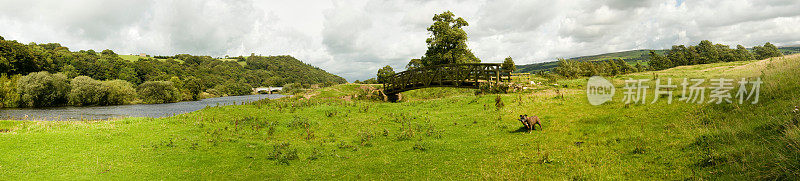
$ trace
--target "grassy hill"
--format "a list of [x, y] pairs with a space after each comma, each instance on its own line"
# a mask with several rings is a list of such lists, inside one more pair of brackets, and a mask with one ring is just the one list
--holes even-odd
[[[569, 58], [569, 60], [584, 61], [594, 61], [611, 60], [619, 58], [622, 59], [632, 65], [634, 65], [638, 62], [640, 62], [644, 65], [647, 65], [648, 60], [649, 56], [648, 55], [650, 50], [646, 49], [640, 50], [634, 50], [594, 55]], [[517, 65], [517, 70], [514, 72], [523, 73], [531, 73], [543, 70], [550, 70], [558, 66], [556, 61], [552, 61], [550, 62], [546, 62], [523, 65]], [[779, 47], [779, 50], [785, 55], [800, 53], [800, 45], [796, 45], [794, 46], [789, 46]], [[664, 55], [666, 54], [668, 50], [655, 50], [657, 54]]]
[[[647, 65], [648, 55], [650, 50], [629, 50], [631, 51], [626, 51], [594, 55], [569, 58], [569, 60], [584, 61], [594, 61], [611, 60], [615, 59], [620, 58], [629, 63], [633, 65], [640, 61], [643, 65]], [[545, 70], [549, 70], [558, 66], [556, 60], [551, 62], [547, 62], [522, 65], [517, 65], [517, 73], [532, 73], [538, 71]], [[656, 53], [661, 54], [666, 54], [667, 50], [656, 50]]]
[[[587, 180], [692, 180], [709, 179], [738, 180], [743, 179], [794, 180], [799, 178], [800, 113], [791, 112], [799, 103], [800, 55], [772, 59], [683, 66], [655, 72], [644, 72], [609, 78], [619, 90], [613, 101], [594, 107], [586, 101], [585, 78], [558, 81], [558, 86], [538, 85], [521, 92], [498, 95], [474, 95], [470, 89], [438, 88], [421, 89], [403, 93], [405, 102], [396, 103], [351, 99], [372, 89], [373, 85], [346, 84], [312, 91], [307, 94], [278, 100], [266, 100], [244, 105], [210, 107], [194, 112], [161, 119], [133, 118], [109, 121], [48, 122], [32, 121], [0, 121], [0, 175], [7, 179], [146, 179], [188, 180], [313, 179], [335, 180], [344, 179], [394, 179]], [[663, 98], [654, 103], [627, 105], [621, 102], [624, 80], [631, 78], [727, 78], [756, 77], [764, 80], [759, 104], [696, 104], [675, 100], [670, 104]], [[543, 120], [543, 129], [526, 132], [517, 120], [519, 114], [537, 115]], [[504, 104], [498, 109], [495, 99], [499, 96]], [[679, 97], [680, 89], [672, 91]]]

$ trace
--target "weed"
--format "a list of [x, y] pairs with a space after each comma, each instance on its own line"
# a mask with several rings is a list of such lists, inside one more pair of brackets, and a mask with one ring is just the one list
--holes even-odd
[[340, 149], [351, 149], [355, 150], [356, 148], [352, 145], [348, 144], [344, 142], [339, 142], [341, 143], [337, 144], [337, 147]]
[[294, 149], [290, 148], [290, 144], [288, 143], [282, 143], [273, 146], [273, 152], [269, 155], [268, 159], [278, 161], [278, 163], [282, 164], [289, 165], [289, 161], [298, 159], [297, 150], [298, 149]]
[[314, 148], [311, 152], [311, 154], [306, 158], [309, 160], [316, 160], [323, 156], [322, 155], [318, 149], [316, 148]]
[[305, 133], [303, 134], [303, 138], [306, 140], [311, 140], [315, 138], [314, 132], [310, 127], [306, 127], [308, 128], [305, 128]]
[[415, 143], [412, 148], [412, 150], [421, 151], [425, 152], [424, 151], [428, 150], [428, 148], [425, 144], [421, 143]]
[[358, 133], [357, 137], [359, 138], [357, 142], [362, 146], [372, 146], [371, 140], [373, 139], [373, 134], [367, 131], [362, 131]]
[[398, 135], [396, 139], [398, 141], [410, 140], [414, 138], [415, 134], [415, 130], [411, 127], [406, 124], [405, 124], [401, 127], [401, 131]]
[[497, 97], [496, 95], [495, 102], [496, 110], [498, 110], [502, 109], [505, 105], [503, 102], [502, 98], [499, 94]]
[[553, 161], [549, 156], [549, 153], [545, 153], [542, 158], [537, 162], [540, 164], [547, 164], [554, 163], [554, 159]]

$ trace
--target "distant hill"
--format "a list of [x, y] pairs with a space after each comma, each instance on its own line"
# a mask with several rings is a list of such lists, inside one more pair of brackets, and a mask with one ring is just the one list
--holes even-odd
[[[640, 61], [643, 65], [647, 65], [649, 49], [642, 49], [638, 50], [635, 50], [616, 52], [570, 58], [567, 60], [586, 61], [598, 61], [615, 59], [620, 58], [632, 65]], [[521, 73], [532, 73], [543, 70], [550, 70], [557, 66], [557, 61], [549, 61], [551, 62], [546, 62], [523, 65], [517, 65], [517, 70], [514, 72]], [[779, 47], [779, 50], [785, 55], [800, 53], [800, 45], [791, 45], [789, 46], [785, 46]], [[663, 55], [667, 53], [668, 50], [655, 50], [657, 54]]]
[[[601, 54], [597, 55], [584, 56], [571, 58], [567, 60], [586, 61], [595, 61], [610, 60], [620, 58], [627, 62], [631, 64], [636, 64], [638, 61], [645, 65], [647, 64], [648, 55], [650, 50], [646, 49], [642, 49], [640, 50], [634, 50]], [[517, 65], [517, 73], [531, 73], [542, 70], [549, 70], [557, 66], [557, 61], [552, 61], [550, 62], [536, 63], [532, 64], [522, 65]], [[659, 54], [666, 54], [666, 50], [654, 50]]]
[[280, 86], [292, 83], [300, 83], [304, 85], [347, 83], [345, 79], [287, 55], [277, 56], [256, 56], [229, 58], [214, 58], [210, 56], [198, 56], [186, 54], [180, 54], [172, 56], [159, 56], [119, 55], [108, 49], [100, 51], [88, 50], [70, 51], [68, 47], [63, 46], [59, 43], [47, 43], [41, 44], [33, 43], [25, 44], [12, 40], [5, 40], [0, 35], [0, 75], [10, 76], [19, 75], [26, 75], [32, 72], [48, 71], [52, 73], [61, 72], [67, 74], [71, 78], [79, 76], [87, 76], [96, 80], [111, 80], [120, 79], [136, 85], [149, 81], [184, 81], [198, 79], [202, 90], [212, 89], [219, 85], [226, 84], [236, 84], [254, 87], [273, 86]]
[[785, 55], [800, 53], [800, 45], [790, 45], [788, 46], [783, 46], [779, 47], [779, 50]]

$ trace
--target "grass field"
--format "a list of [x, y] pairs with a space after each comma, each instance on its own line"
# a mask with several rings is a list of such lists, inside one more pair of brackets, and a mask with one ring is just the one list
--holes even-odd
[[[626, 78], [673, 78], [761, 77], [764, 82], [759, 104], [691, 104], [678, 101], [669, 104], [664, 100], [651, 104], [626, 105], [621, 102], [622, 94], [618, 92], [612, 101], [598, 106], [588, 105], [584, 88], [586, 79], [560, 80], [557, 86], [538, 86], [532, 90], [500, 95], [475, 95], [473, 89], [431, 88], [405, 92], [403, 102], [395, 103], [351, 99], [347, 97], [376, 86], [347, 84], [312, 91], [307, 96], [261, 101], [245, 105], [211, 107], [195, 112], [162, 119], [136, 118], [109, 121], [71, 122], [0, 121], [0, 178], [13, 180], [92, 179], [165, 179], [169, 180], [272, 179], [493, 179], [526, 180], [532, 179], [587, 180], [653, 179], [666, 180], [703, 179], [798, 179], [800, 131], [797, 126], [800, 114], [791, 112], [800, 102], [796, 96], [800, 94], [800, 56], [767, 60], [686, 66], [655, 72], [645, 72], [610, 78], [620, 91]], [[519, 114], [538, 115], [543, 121], [543, 129], [527, 133], [516, 119]], [[498, 109], [495, 101], [500, 96], [504, 105]]]

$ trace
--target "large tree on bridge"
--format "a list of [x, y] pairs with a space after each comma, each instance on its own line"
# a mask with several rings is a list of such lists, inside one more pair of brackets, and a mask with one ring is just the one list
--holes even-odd
[[460, 17], [456, 18], [452, 12], [448, 11], [441, 14], [435, 14], [432, 19], [434, 22], [427, 30], [431, 33], [431, 37], [426, 40], [428, 48], [425, 54], [421, 59], [421, 62], [423, 66], [457, 63], [479, 63], [481, 60], [474, 56], [470, 49], [467, 48], [466, 42], [468, 38], [466, 32], [461, 28], [469, 25], [466, 21]]

